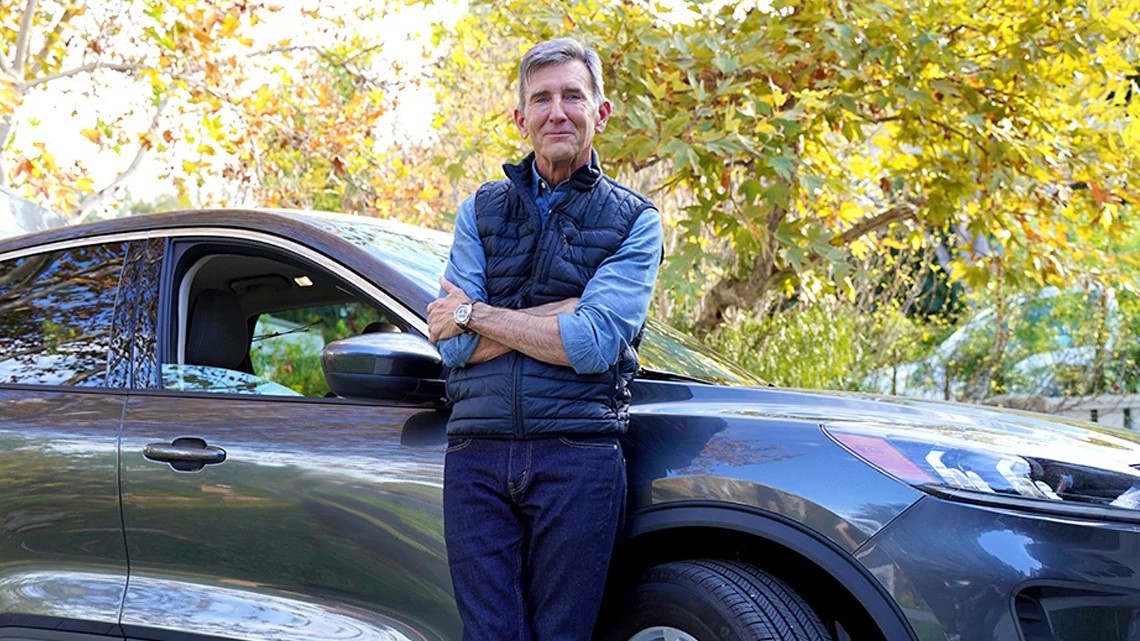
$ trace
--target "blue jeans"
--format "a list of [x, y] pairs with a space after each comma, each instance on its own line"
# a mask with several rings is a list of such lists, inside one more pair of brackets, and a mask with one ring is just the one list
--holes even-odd
[[573, 437], [530, 440], [451, 439], [446, 457], [444, 487], [445, 536], [452, 581], [464, 630], [463, 641], [589, 641], [600, 608], [610, 560], [625, 503], [626, 489], [625, 464], [617, 437]]

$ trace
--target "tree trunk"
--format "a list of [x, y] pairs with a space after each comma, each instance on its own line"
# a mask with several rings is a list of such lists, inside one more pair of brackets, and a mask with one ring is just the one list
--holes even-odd
[[[742, 277], [727, 277], [714, 284], [701, 300], [701, 308], [693, 328], [699, 333], [711, 331], [723, 323], [725, 314], [729, 308], [751, 308], [770, 289], [795, 275], [795, 271], [791, 266], [777, 267], [776, 260], [780, 247], [776, 234], [779, 224], [786, 218], [786, 211], [775, 207], [767, 218], [767, 233], [768, 243], [756, 257], [746, 275]], [[862, 220], [832, 239], [831, 244], [842, 247], [865, 235], [884, 229], [895, 223], [914, 219], [918, 213], [917, 205], [909, 202], [901, 202]], [[811, 253], [805, 262], [809, 265], [815, 265], [824, 259], [819, 253]]]
[[9, 183], [4, 155], [4, 151], [11, 133], [12, 127], [12, 114], [9, 114], [0, 120], [0, 187], [8, 187]]

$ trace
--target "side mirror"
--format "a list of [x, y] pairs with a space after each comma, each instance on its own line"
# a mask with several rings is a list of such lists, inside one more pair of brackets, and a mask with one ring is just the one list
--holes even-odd
[[370, 333], [331, 342], [322, 349], [321, 362], [330, 389], [339, 396], [352, 399], [383, 401], [409, 405], [441, 406], [444, 399], [443, 365], [437, 350], [425, 339], [417, 335], [400, 333]]

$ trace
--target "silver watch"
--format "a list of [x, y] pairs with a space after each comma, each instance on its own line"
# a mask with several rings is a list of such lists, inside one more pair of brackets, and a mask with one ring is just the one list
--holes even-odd
[[472, 317], [473, 302], [466, 302], [457, 306], [454, 313], [454, 321], [457, 326], [464, 331], [468, 331], [468, 326]]

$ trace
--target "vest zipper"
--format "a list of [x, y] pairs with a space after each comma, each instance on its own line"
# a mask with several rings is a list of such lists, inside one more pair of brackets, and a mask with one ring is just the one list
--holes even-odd
[[521, 439], [524, 435], [524, 428], [522, 416], [521, 389], [521, 378], [520, 365], [523, 359], [517, 352], [514, 356], [514, 361], [512, 365], [514, 416], [514, 433], [516, 438]]
[[554, 247], [550, 246], [556, 237], [555, 235], [551, 235], [551, 240], [547, 240], [547, 235], [546, 228], [549, 227], [555, 229], [552, 222], [554, 215], [554, 209], [552, 208], [547, 212], [542, 230], [540, 234], [540, 243], [539, 247], [540, 251], [546, 250], [541, 256], [542, 261], [539, 267], [538, 274], [536, 280], [541, 283], [546, 283], [549, 277], [549, 272], [553, 261]]

